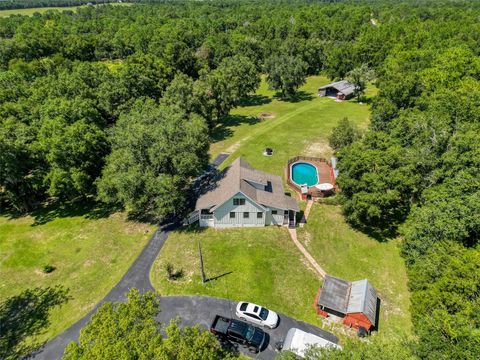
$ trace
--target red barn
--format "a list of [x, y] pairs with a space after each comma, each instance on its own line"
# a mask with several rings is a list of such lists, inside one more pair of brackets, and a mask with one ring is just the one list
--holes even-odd
[[348, 326], [358, 329], [362, 327], [368, 331], [372, 330], [375, 326], [377, 318], [377, 292], [367, 279], [351, 282], [340, 279], [327, 275], [322, 287], [318, 292], [315, 303], [317, 314], [327, 317], [331, 314], [343, 318], [343, 323]]

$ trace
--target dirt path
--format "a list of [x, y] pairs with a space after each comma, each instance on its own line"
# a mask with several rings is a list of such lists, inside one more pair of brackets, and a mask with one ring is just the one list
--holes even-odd
[[300, 227], [303, 227], [307, 221], [309, 214], [313, 205], [313, 200], [308, 200], [303, 216], [300, 222]]
[[297, 238], [297, 234], [296, 229], [291, 229], [289, 228], [288, 230], [291, 237], [294, 243], [297, 247], [307, 259], [312, 266], [322, 279], [327, 275], [326, 271], [322, 268], [320, 266], [305, 248], [298, 240]]

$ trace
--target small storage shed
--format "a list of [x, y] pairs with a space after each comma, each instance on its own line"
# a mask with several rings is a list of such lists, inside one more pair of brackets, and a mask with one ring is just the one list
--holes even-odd
[[348, 326], [358, 329], [362, 327], [369, 331], [375, 328], [377, 317], [377, 292], [367, 279], [351, 282], [327, 275], [321, 289], [319, 289], [315, 302], [317, 313], [322, 316], [327, 317], [331, 314], [343, 318], [343, 323]]
[[318, 96], [324, 97], [329, 96], [335, 97], [339, 100], [345, 100], [353, 97], [355, 90], [355, 86], [347, 80], [342, 80], [320, 87], [318, 90]]

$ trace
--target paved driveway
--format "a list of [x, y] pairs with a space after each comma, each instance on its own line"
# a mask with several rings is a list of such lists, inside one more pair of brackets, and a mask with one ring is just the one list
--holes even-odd
[[[161, 304], [161, 311], [157, 317], [160, 322], [167, 324], [172, 318], [179, 317], [181, 326], [193, 326], [196, 324], [208, 329], [216, 314], [228, 317], [235, 317], [235, 309], [236, 303], [228, 300], [201, 296], [173, 296], [169, 297], [162, 297]], [[280, 324], [276, 329], [270, 330], [265, 330], [269, 336], [269, 342], [267, 347], [261, 353], [254, 355], [241, 347], [238, 349], [247, 355], [258, 359], [269, 360], [273, 359], [277, 353], [275, 351], [275, 343], [283, 341], [289, 329], [295, 327], [300, 329], [317, 335], [338, 344], [338, 338], [332, 334], [316, 327], [280, 314]]]
[[142, 293], [149, 291], [155, 291], [150, 282], [149, 276], [151, 267], [168, 236], [168, 233], [177, 227], [177, 225], [171, 224], [162, 227], [155, 232], [139, 256], [117, 284], [111, 290], [90, 312], [67, 329], [30, 355], [30, 357], [39, 360], [52, 360], [61, 359], [65, 348], [70, 342], [78, 340], [80, 329], [89, 321], [91, 317], [105, 301], [110, 301], [114, 302], [126, 300], [126, 294], [130, 288], [137, 288]]

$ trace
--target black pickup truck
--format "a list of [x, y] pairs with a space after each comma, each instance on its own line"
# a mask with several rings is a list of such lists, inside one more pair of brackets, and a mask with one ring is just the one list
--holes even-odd
[[256, 353], [260, 351], [265, 343], [266, 337], [265, 332], [261, 329], [239, 320], [226, 318], [217, 314], [211, 326], [210, 331], [218, 337], [222, 341], [229, 341], [238, 343], [249, 348], [250, 351]]

